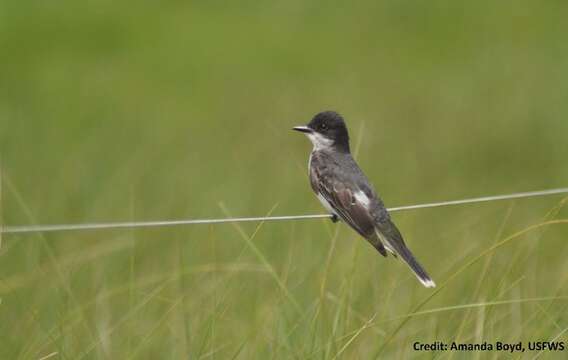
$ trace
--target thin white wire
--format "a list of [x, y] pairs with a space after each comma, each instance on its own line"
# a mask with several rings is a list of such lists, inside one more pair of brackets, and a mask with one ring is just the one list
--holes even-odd
[[[132, 228], [159, 227], [204, 224], [213, 224], [243, 222], [278, 221], [303, 220], [313, 219], [330, 218], [330, 214], [322, 214], [318, 215], [300, 215], [284, 216], [262, 217], [251, 217], [208, 219], [196, 219], [165, 221], [131, 222], [79, 224], [38, 225], [24, 226], [5, 226], [0, 229], [0, 233], [5, 234], [16, 234], [42, 232], [94, 230], [107, 229]], [[404, 206], [389, 208], [388, 211], [392, 212], [449, 206], [505, 200], [534, 197], [568, 193], [568, 188], [559, 188], [555, 189], [491, 196], [458, 200]]]

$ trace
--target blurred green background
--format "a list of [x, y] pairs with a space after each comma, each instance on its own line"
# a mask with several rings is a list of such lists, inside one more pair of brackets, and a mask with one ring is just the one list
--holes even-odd
[[[308, 139], [289, 131], [322, 110], [333, 109], [345, 115], [360, 164], [389, 206], [568, 186], [568, 82], [568, 3], [561, 1], [293, 1], [281, 2], [230, 1], [123, 2], [119, 1], [0, 1], [0, 151], [2, 224], [11, 225], [222, 217], [323, 213], [307, 182]], [[512, 235], [535, 224], [568, 217], [558, 196], [545, 198], [405, 212], [393, 214], [410, 247], [439, 285], [436, 290], [424, 289], [401, 262], [383, 258], [344, 225], [322, 220], [273, 223], [14, 235], [3, 235], [0, 244], [0, 359], [185, 358], [197, 359], [470, 358], [499, 358], [503, 353], [413, 352], [412, 343], [440, 341], [477, 342], [547, 340], [567, 341], [568, 225], [560, 223]], [[539, 354], [546, 358], [565, 358], [567, 352]], [[535, 351], [517, 355], [527, 359], [539, 355]]]

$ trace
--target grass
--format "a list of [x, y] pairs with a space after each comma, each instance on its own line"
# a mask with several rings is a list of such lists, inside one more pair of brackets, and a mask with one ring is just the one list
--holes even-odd
[[[566, 6], [561, 2], [478, 2], [467, 4], [407, 1], [359, 2], [355, 4], [306, 2], [170, 3], [119, 4], [104, 0], [83, 5], [65, 0], [52, 4], [0, 3], [0, 68], [0, 225], [48, 224], [322, 213], [322, 208], [308, 187], [306, 163], [310, 146], [305, 138], [288, 130], [307, 121], [319, 110], [336, 109], [346, 116], [357, 159], [388, 205], [393, 206], [560, 187], [568, 185], [566, 138], [568, 132]], [[413, 342], [567, 340], [567, 258], [568, 212], [560, 196], [393, 213], [393, 217], [414, 253], [439, 285], [433, 290], [423, 288], [400, 261], [385, 259], [347, 227], [327, 220], [14, 235], [0, 236], [0, 359], [186, 358], [201, 359], [502, 358], [501, 353], [414, 352]], [[513, 358], [565, 358], [565, 353], [529, 351]]]

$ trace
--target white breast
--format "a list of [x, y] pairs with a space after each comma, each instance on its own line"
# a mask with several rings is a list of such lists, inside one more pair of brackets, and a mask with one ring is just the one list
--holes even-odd
[[[327, 211], [332, 214], [337, 215], [337, 214], [333, 209], [331, 205], [325, 198], [322, 194], [318, 193], [317, 197]], [[315, 145], [313, 150], [310, 154], [308, 162], [308, 173], [311, 177], [311, 169], [312, 159], [313, 155], [316, 150], [316, 149]]]

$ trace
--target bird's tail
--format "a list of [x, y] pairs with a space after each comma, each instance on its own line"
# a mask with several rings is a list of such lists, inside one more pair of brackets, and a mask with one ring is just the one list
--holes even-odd
[[431, 278], [406, 246], [403, 245], [401, 251], [398, 253], [403, 260], [411, 269], [414, 273], [418, 279], [424, 286], [428, 288], [432, 288], [436, 286], [435, 282]]
[[399, 231], [393, 223], [390, 221], [381, 228], [376, 229], [376, 233], [387, 250], [396, 256], [400, 256], [404, 262], [408, 265], [421, 283], [428, 288], [432, 288], [436, 286], [435, 282], [431, 278], [406, 246]]

